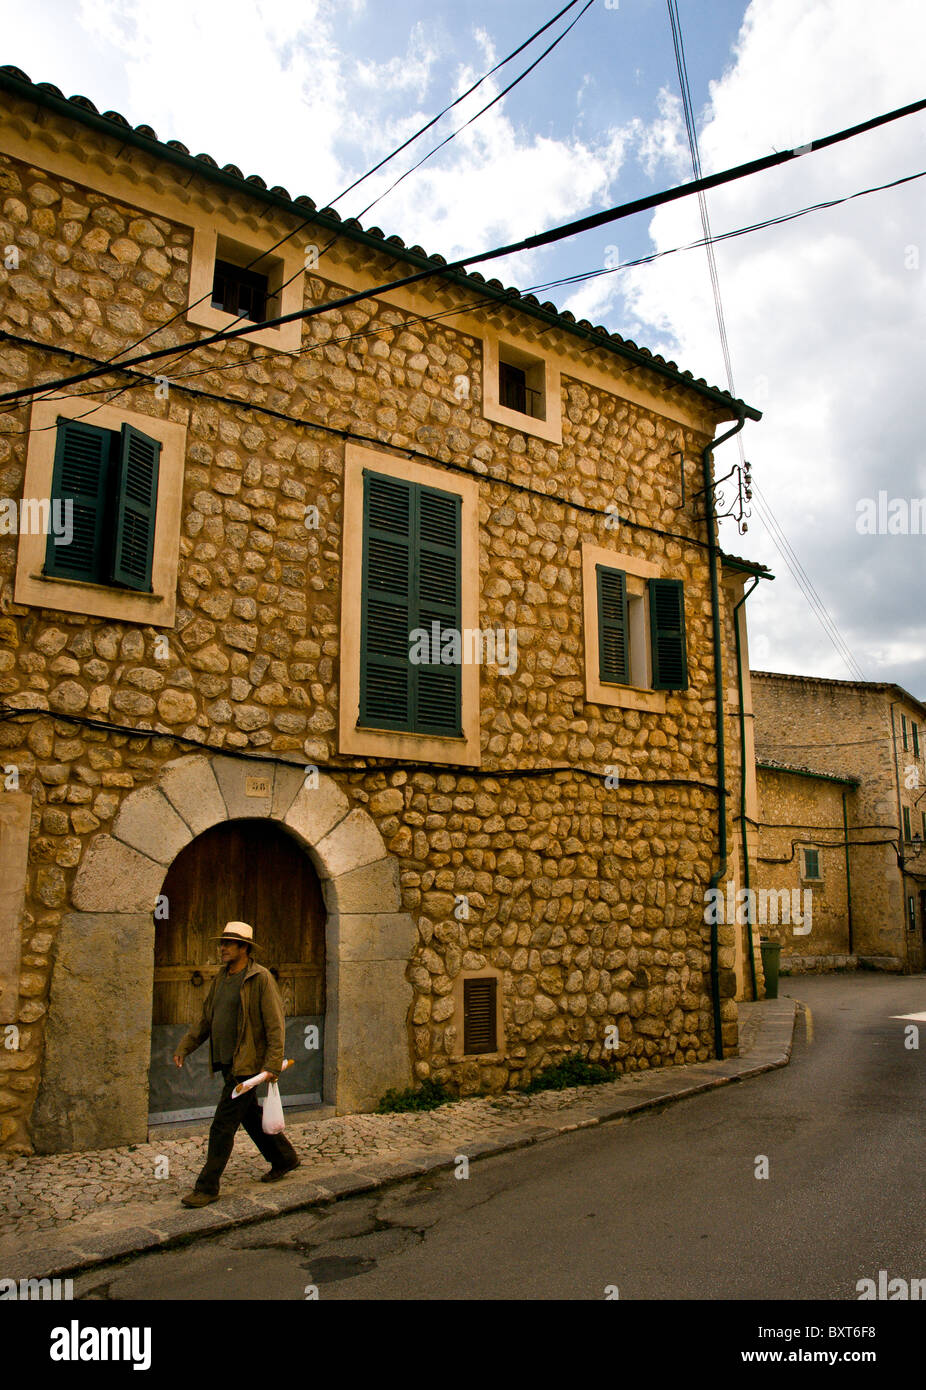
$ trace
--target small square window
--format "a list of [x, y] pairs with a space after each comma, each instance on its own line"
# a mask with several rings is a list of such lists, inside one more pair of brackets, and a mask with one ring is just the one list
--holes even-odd
[[815, 848], [805, 848], [803, 849], [804, 867], [803, 878], [809, 880], [820, 880], [819, 863], [819, 850]]
[[263, 323], [267, 317], [267, 306], [269, 294], [269, 281], [267, 275], [217, 259], [215, 268], [211, 303], [212, 307], [256, 323]]
[[492, 1053], [498, 1051], [497, 1026], [497, 979], [493, 977], [478, 977], [463, 980], [463, 1054]]
[[515, 349], [499, 345], [499, 405], [538, 420], [546, 420], [545, 383], [545, 372], [543, 360], [533, 358]]

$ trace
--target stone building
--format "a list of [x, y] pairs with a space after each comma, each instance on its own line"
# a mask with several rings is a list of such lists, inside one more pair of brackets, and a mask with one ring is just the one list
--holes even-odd
[[768, 891], [811, 892], [812, 930], [796, 934], [791, 926], [769, 925], [767, 935], [782, 942], [782, 963], [793, 970], [842, 968], [847, 965], [915, 972], [923, 969], [926, 916], [926, 770], [923, 765], [926, 707], [900, 686], [752, 672], [761, 817], [758, 882]]
[[[150, 1117], [198, 1116], [215, 1102], [204, 1059], [177, 1075], [168, 1059], [218, 966], [213, 939], [228, 918], [249, 920], [284, 993], [293, 1066], [282, 1087], [291, 1103], [370, 1109], [386, 1089], [435, 1078], [464, 1094], [519, 1085], [559, 1058], [576, 1052], [624, 1071], [694, 1061], [737, 1046], [734, 930], [705, 924], [705, 891], [721, 863], [720, 818], [740, 794], [732, 781], [717, 789], [724, 720], [714, 678], [732, 633], [727, 585], [702, 489], [718, 424], [760, 418], [754, 409], [616, 335], [382, 234], [169, 140], [8, 68], [1, 69], [0, 488], [0, 770], [0, 1145], [10, 1152], [101, 1147], [145, 1139]], [[177, 352], [149, 363], [107, 365], [165, 346]], [[201, 346], [208, 334], [244, 324], [247, 335]], [[419, 282], [371, 294], [373, 288], [424, 270]]]
[[852, 914], [852, 847], [849, 836], [859, 824], [856, 792], [860, 779], [762, 759], [757, 764], [758, 795], [762, 814], [757, 841], [757, 886], [760, 895], [757, 905], [761, 935], [781, 944], [781, 968], [790, 973], [851, 968], [857, 965]]

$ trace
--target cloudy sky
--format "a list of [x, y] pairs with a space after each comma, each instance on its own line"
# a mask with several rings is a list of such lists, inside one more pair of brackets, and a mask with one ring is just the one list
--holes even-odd
[[[921, 436], [926, 358], [926, 183], [925, 179], [721, 243], [716, 255], [736, 392], [765, 413], [743, 436], [759, 494], [746, 536], [724, 522], [724, 546], [770, 565], [777, 580], [761, 585], [749, 605], [752, 665], [760, 669], [898, 682], [926, 700], [925, 534], [903, 534], [926, 525], [908, 502], [926, 496], [926, 449]], [[170, 137], [325, 204], [531, 34], [564, 0], [158, 0], [32, 0], [5, 29], [5, 61]], [[691, 174], [666, 0], [596, 0], [561, 42], [513, 91], [391, 192], [393, 181], [527, 67], [582, 8], [580, 4], [420, 141], [338, 203], [338, 211], [450, 257], [489, 247], [688, 179]], [[912, 0], [678, 0], [703, 168], [706, 173], [805, 142], [923, 97], [926, 5]], [[667, 356], [719, 386], [727, 384], [705, 251], [689, 250], [544, 295]], [[926, 170], [926, 113], [709, 194], [710, 219], [715, 236]], [[687, 244], [702, 235], [696, 199], [687, 200], [484, 271], [526, 288]], [[837, 628], [855, 666], [836, 648], [772, 539], [776, 531]], [[860, 508], [880, 495], [891, 503], [892, 534], [860, 534]], [[739, 459], [735, 442], [717, 455], [721, 473]]]

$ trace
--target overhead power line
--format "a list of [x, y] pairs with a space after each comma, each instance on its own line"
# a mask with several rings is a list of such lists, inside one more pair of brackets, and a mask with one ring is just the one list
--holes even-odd
[[[853, 675], [864, 681], [864, 675], [838, 627], [799, 561], [772, 509], [757, 484], [753, 482], [757, 513], [796, 582], [837, 653]], [[667, 0], [686, 128], [693, 169], [697, 179], [701, 179], [701, 163], [682, 32], [677, 0]], [[729, 390], [735, 396], [734, 376], [717, 269], [706, 198], [703, 191], [699, 191], [698, 200], [719, 334]], [[741, 435], [738, 441], [741, 464], [745, 467], [745, 455]]]
[[[246, 366], [283, 357], [293, 359], [321, 352], [328, 346], [342, 347], [368, 338], [397, 333], [407, 328], [446, 320], [498, 303], [493, 295], [459, 307], [439, 310], [429, 315], [416, 314], [389, 325], [378, 324], [341, 335], [335, 335], [326, 342], [313, 342], [295, 351], [284, 349], [260, 353], [228, 362], [215, 362], [178, 373], [172, 368], [171, 381], [178, 385], [198, 377], [242, 370]], [[786, 223], [817, 211], [830, 209], [855, 199], [926, 177], [926, 170], [834, 199], [826, 200], [789, 213], [762, 220], [744, 227], [712, 235], [710, 240], [714, 244]], [[523, 293], [536, 295], [650, 264], [661, 258], [702, 248], [709, 243], [704, 237], [682, 246], [668, 248], [623, 262], [615, 267], [598, 268], [527, 286]], [[89, 399], [98, 395], [108, 395], [107, 404], [130, 388], [133, 383], [129, 382], [125, 387], [97, 386], [79, 394]], [[8, 432], [25, 434], [56, 429], [53, 423], [38, 430], [27, 429]], [[101, 407], [95, 407], [74, 419], [84, 419]], [[198, 344], [192, 343], [189, 351], [193, 352]], [[113, 372], [118, 371], [119, 364], [113, 364]], [[41, 347], [36, 341], [32, 346]]]
[[[788, 151], [776, 152], [731, 168], [570, 222], [491, 250], [472, 254], [444, 264], [434, 264], [408, 275], [266, 321], [258, 326], [253, 325], [217, 332], [198, 340], [195, 346], [202, 347], [233, 340], [261, 329], [309, 318], [433, 278], [527, 250], [537, 249], [712, 188], [725, 185], [781, 165], [791, 160], [837, 144], [926, 109], [926, 98]], [[105, 374], [106, 366], [34, 387], [23, 388], [0, 395], [0, 402], [11, 402], [30, 397], [41, 391], [61, 389]], [[153, 351], [125, 360], [118, 365], [132, 366], [189, 351], [190, 344], [183, 344]]]
[[[473, 94], [479, 87], [532, 44], [565, 14], [582, 0], [570, 0], [557, 13], [462, 93], [409, 137], [359, 177], [325, 206], [331, 208], [350, 192], [368, 179], [440, 121], [443, 117]], [[595, 0], [588, 0], [582, 11], [544, 52], [523, 72], [506, 87], [503, 92], [459, 129], [464, 129], [522, 81], [559, 43]], [[155, 328], [109, 359], [113, 361], [125, 352], [131, 352], [160, 333], [187, 313], [190, 309], [202, 303], [212, 295], [210, 290], [191, 304], [185, 306]], [[253, 258], [244, 268], [249, 269], [272, 254], [316, 219], [313, 214], [301, 221], [272, 246]], [[319, 250], [319, 257], [325, 254], [344, 233], [339, 231]], [[358, 215], [363, 216], [392, 189], [388, 189]], [[199, 345], [198, 341], [188, 345], [186, 351], [181, 351], [180, 361]], [[301, 269], [280, 286], [278, 293], [284, 289], [301, 273]], [[441, 148], [461, 132], [457, 129], [436, 148]], [[233, 324], [241, 323], [243, 316], [239, 314], [234, 318]], [[118, 397], [125, 388], [121, 388], [114, 398]], [[425, 160], [437, 151], [431, 150]], [[88, 415], [98, 410], [98, 405]]]

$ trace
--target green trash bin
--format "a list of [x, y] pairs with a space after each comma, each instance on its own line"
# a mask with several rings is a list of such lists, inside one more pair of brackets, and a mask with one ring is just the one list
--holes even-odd
[[760, 942], [760, 946], [765, 983], [765, 998], [770, 999], [778, 999], [779, 972], [781, 943], [762, 938]]

